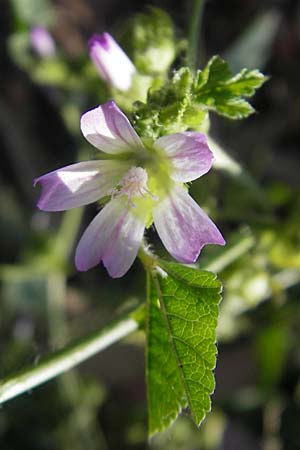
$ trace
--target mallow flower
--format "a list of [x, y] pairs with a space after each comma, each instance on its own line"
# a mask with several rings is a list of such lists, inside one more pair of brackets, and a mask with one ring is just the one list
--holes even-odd
[[38, 206], [43, 211], [61, 211], [91, 203], [103, 198], [106, 203], [84, 232], [76, 249], [75, 261], [78, 271], [86, 271], [102, 262], [112, 277], [121, 277], [127, 272], [135, 260], [142, 241], [145, 229], [153, 223], [166, 249], [177, 260], [184, 263], [192, 263], [196, 261], [203, 246], [207, 244], [225, 245], [225, 241], [217, 227], [188, 193], [185, 183], [195, 180], [210, 170], [214, 156], [208, 147], [205, 135], [195, 132], [181, 132], [160, 137], [154, 142], [143, 141], [137, 134], [127, 118], [112, 100], [85, 113], [81, 118], [81, 130], [86, 139], [99, 150], [100, 159], [78, 163], [61, 168], [35, 179], [34, 184], [40, 183], [42, 188]]
[[35, 26], [31, 28], [29, 36], [30, 42], [32, 48], [40, 57], [45, 58], [53, 57], [56, 52], [56, 48], [54, 40], [51, 35], [47, 30], [47, 29], [41, 26]]
[[100, 75], [109, 85], [122, 91], [126, 91], [130, 89], [132, 82], [132, 77], [136, 71], [135, 67], [124, 51], [121, 48], [109, 33], [105, 32], [100, 35], [96, 34], [91, 37], [88, 44], [89, 46], [89, 53]]

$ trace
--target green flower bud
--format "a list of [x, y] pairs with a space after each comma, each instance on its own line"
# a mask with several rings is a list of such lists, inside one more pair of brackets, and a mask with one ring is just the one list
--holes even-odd
[[148, 13], [137, 14], [133, 19], [128, 22], [123, 37], [123, 43], [135, 65], [140, 73], [152, 75], [166, 73], [176, 56], [176, 50], [173, 24], [169, 16], [161, 10], [156, 8], [151, 8]]

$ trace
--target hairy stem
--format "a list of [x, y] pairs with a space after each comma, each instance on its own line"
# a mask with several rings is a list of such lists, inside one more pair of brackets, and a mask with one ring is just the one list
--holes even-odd
[[30, 367], [16, 374], [9, 377], [0, 383], [0, 404], [5, 402], [63, 373], [116, 342], [123, 338], [137, 329], [139, 325], [138, 321], [133, 318], [132, 314], [128, 314], [105, 327], [101, 330], [88, 336], [76, 343], [71, 344], [62, 350], [53, 353], [43, 361], [39, 362], [35, 367]]

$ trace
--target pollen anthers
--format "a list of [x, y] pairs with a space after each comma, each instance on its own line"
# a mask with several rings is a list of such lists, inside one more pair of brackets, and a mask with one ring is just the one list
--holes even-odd
[[135, 207], [135, 203], [131, 200], [136, 197], [145, 197], [147, 193], [153, 198], [155, 197], [150, 192], [147, 187], [148, 177], [147, 171], [140, 167], [131, 167], [125, 174], [118, 184], [116, 188], [112, 192], [112, 197], [119, 197], [125, 195], [127, 196], [130, 203]]

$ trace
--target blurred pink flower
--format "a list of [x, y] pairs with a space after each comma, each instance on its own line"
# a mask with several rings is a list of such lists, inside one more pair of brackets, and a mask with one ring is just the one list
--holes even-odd
[[219, 230], [188, 193], [184, 183], [194, 180], [208, 172], [212, 164], [213, 156], [207, 144], [205, 135], [194, 132], [182, 132], [161, 137], [149, 146], [144, 145], [125, 115], [120, 110], [112, 100], [83, 114], [81, 121], [81, 130], [86, 139], [99, 150], [110, 155], [111, 159], [82, 162], [56, 170], [36, 179], [33, 184], [41, 183], [42, 191], [37, 206], [44, 211], [60, 211], [88, 204], [108, 196], [112, 197], [86, 229], [77, 246], [75, 261], [78, 270], [85, 271], [102, 262], [112, 277], [121, 277], [128, 271], [136, 257], [143, 238], [145, 227], [149, 227], [153, 221], [165, 247], [174, 258], [185, 263], [195, 262], [203, 246], [207, 244], [225, 245], [225, 242]]
[[104, 81], [105, 81], [111, 86], [123, 91], [127, 91], [131, 86], [133, 76], [136, 70], [132, 62], [109, 33], [104, 32], [100, 35], [93, 35], [89, 42], [89, 48], [90, 56]]
[[53, 57], [56, 52], [56, 48], [55, 43], [52, 37], [45, 27], [39, 26], [34, 26], [30, 32], [30, 43], [32, 48], [40, 57], [44, 58]]

